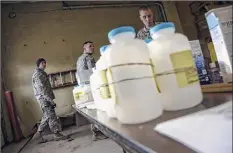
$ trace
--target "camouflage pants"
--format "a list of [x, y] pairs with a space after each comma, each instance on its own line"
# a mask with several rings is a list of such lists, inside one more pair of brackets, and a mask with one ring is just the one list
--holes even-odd
[[51, 105], [47, 106], [41, 107], [43, 115], [39, 126], [38, 131], [42, 132], [43, 131], [49, 126], [50, 130], [55, 133], [59, 131], [59, 123], [57, 119], [56, 113], [55, 112], [55, 108]]

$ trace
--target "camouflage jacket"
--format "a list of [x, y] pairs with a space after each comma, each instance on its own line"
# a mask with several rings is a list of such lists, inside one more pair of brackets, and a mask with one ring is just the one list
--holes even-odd
[[91, 69], [95, 67], [95, 62], [96, 64], [94, 57], [91, 55], [84, 53], [78, 58], [77, 65], [77, 74], [76, 76], [78, 80], [79, 84], [85, 83], [89, 83], [91, 74], [93, 73]]
[[45, 101], [53, 103], [54, 98], [55, 100], [55, 96], [54, 94], [50, 83], [49, 78], [46, 72], [38, 68], [37, 67], [34, 71], [32, 78], [32, 84], [34, 92], [34, 94], [37, 100], [40, 101]]

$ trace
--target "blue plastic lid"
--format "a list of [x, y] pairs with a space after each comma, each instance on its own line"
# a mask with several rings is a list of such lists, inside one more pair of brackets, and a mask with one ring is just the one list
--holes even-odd
[[78, 88], [79, 86], [80, 85], [75, 85], [74, 88]]
[[151, 42], [153, 40], [151, 39], [145, 39], [144, 41], [147, 43]]
[[209, 29], [211, 29], [217, 26], [219, 23], [218, 19], [214, 13], [213, 12], [206, 17], [206, 18]]
[[151, 35], [157, 32], [162, 29], [171, 28], [175, 28], [175, 27], [174, 23], [170, 22], [163, 22], [165, 23], [161, 23], [157, 25], [156, 25], [150, 29], [150, 33]]
[[112, 37], [116, 36], [118, 34], [126, 32], [131, 32], [136, 34], [135, 29], [133, 27], [129, 26], [121, 26], [123, 27], [119, 27], [111, 30], [108, 34], [108, 38], [111, 39], [112, 39]]
[[107, 48], [109, 45], [105, 45], [101, 47], [100, 48], [100, 53], [101, 53], [105, 52]]

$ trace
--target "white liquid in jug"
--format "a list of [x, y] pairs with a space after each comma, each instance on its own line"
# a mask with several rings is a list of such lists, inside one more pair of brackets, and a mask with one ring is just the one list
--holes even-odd
[[131, 27], [121, 27], [114, 30], [109, 33], [109, 39], [112, 44], [111, 47], [111, 52], [106, 52], [106, 58], [109, 64], [109, 68], [107, 72], [107, 76], [110, 86], [109, 86], [111, 95], [114, 100], [115, 104], [115, 109], [117, 118], [121, 123], [128, 124], [135, 124], [144, 122], [149, 121], [156, 118], [162, 114], [162, 109], [161, 102], [154, 78], [152, 68], [150, 64], [149, 53], [146, 43], [141, 40], [134, 39], [135, 35], [135, 30]]
[[162, 102], [165, 110], [178, 110], [192, 107], [202, 102], [203, 97], [197, 73], [195, 64], [192, 57], [191, 50], [187, 37], [181, 34], [173, 32], [175, 31], [174, 25], [171, 23], [163, 23], [156, 26], [150, 30], [153, 40], [148, 45], [151, 55], [152, 60], [154, 65], [157, 76], [157, 81], [162, 97]]

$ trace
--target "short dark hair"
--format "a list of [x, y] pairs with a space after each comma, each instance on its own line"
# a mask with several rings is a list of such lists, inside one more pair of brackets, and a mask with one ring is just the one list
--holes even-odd
[[152, 8], [148, 5], [143, 5], [139, 7], [139, 12], [142, 10], [148, 10]]
[[83, 43], [83, 46], [89, 43], [94, 43], [91, 41], [87, 41]]
[[37, 67], [39, 67], [39, 66], [41, 62], [45, 62], [46, 64], [46, 60], [43, 58], [39, 58], [36, 62]]

